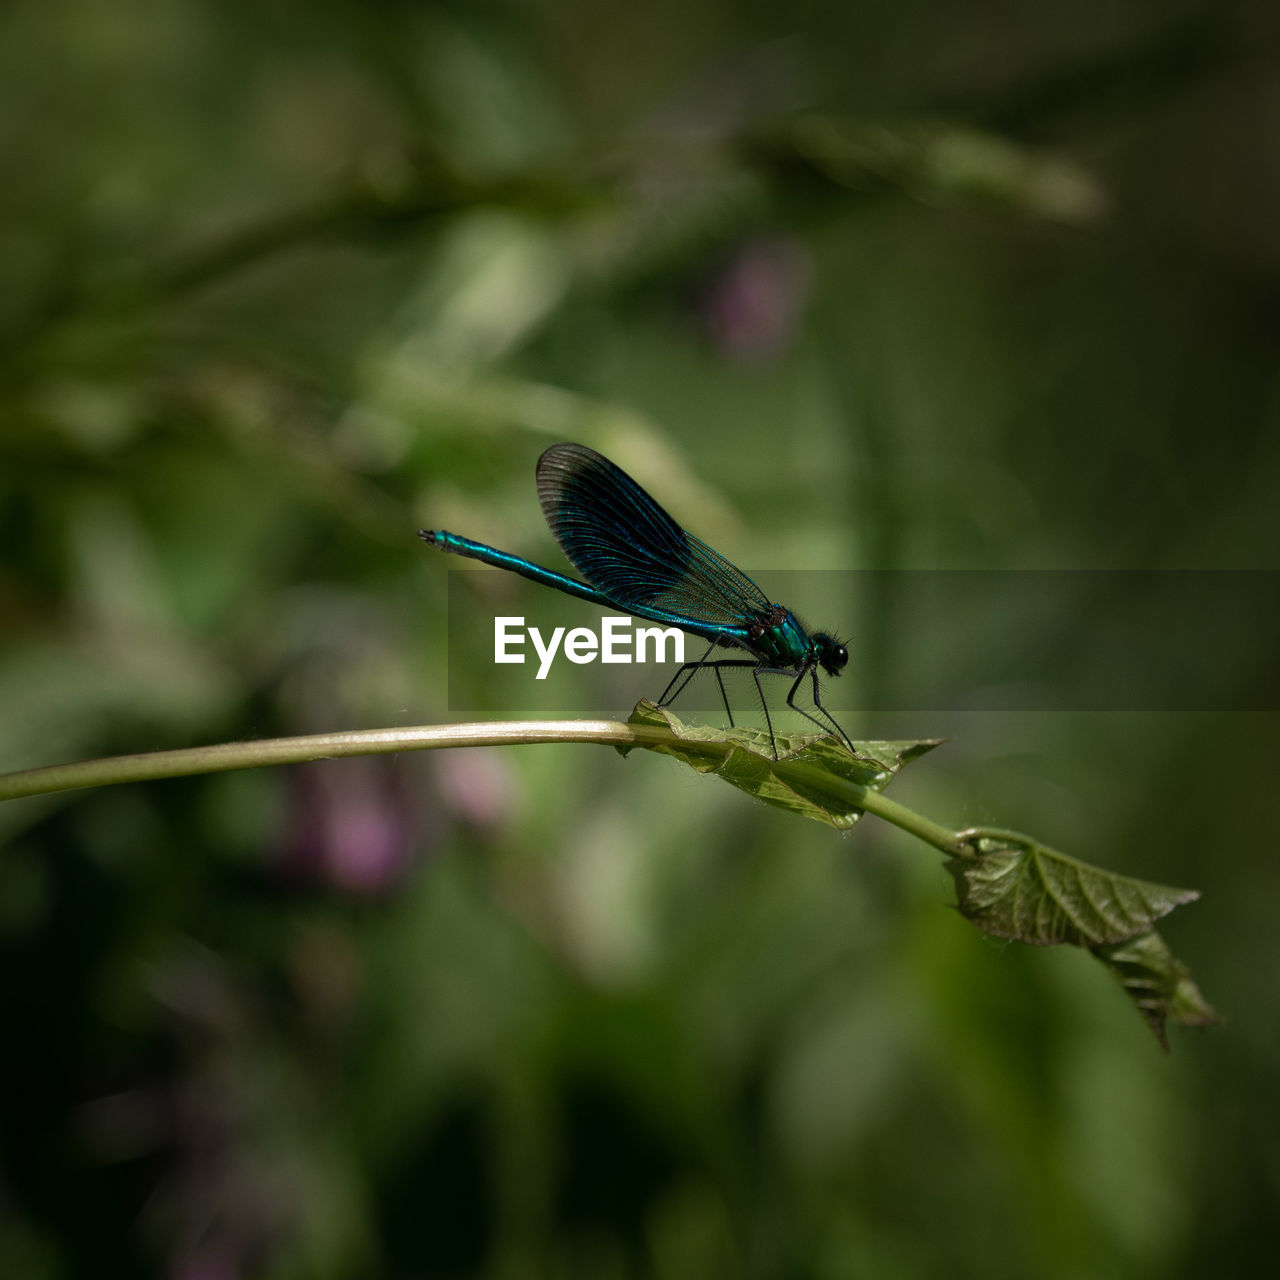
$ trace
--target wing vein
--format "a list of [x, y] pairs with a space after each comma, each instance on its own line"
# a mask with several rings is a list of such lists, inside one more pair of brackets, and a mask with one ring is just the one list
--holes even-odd
[[537, 490], [547, 523], [567, 558], [591, 585], [623, 609], [645, 616], [664, 615], [678, 624], [681, 618], [699, 629], [740, 631], [771, 606], [756, 584], [717, 552], [687, 532], [635, 481], [605, 457], [584, 446], [562, 442], [544, 452], [537, 468]]

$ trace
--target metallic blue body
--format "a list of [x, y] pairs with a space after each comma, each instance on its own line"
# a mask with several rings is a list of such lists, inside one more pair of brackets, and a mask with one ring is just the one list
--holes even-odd
[[444, 530], [431, 530], [419, 534], [428, 543], [444, 551], [515, 573], [527, 579], [601, 606], [620, 610], [648, 620], [678, 627], [713, 643], [735, 645], [755, 654], [773, 665], [795, 669], [815, 656], [813, 641], [792, 613], [782, 605], [774, 605], [754, 624], [710, 624], [692, 619], [674, 610], [617, 600], [583, 582], [536, 564], [519, 556]]

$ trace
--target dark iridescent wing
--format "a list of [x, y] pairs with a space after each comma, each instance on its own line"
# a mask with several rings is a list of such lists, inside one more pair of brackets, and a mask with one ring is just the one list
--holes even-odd
[[547, 522], [567, 558], [592, 586], [627, 611], [667, 621], [689, 620], [702, 629], [744, 630], [758, 615], [771, 609], [769, 601], [749, 578], [703, 542], [684, 531], [633, 479], [606, 458], [585, 446], [563, 442], [552, 446], [541, 456], [537, 468], [537, 492]]

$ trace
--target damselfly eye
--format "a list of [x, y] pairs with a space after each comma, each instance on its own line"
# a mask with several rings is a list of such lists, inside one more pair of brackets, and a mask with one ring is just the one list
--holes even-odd
[[834, 676], [839, 674], [848, 663], [848, 652], [845, 646], [826, 633], [815, 633], [813, 637], [817, 659], [828, 674]]

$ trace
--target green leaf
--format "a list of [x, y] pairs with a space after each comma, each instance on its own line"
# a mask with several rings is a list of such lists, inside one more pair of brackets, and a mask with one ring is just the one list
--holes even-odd
[[1093, 867], [1014, 832], [995, 832], [980, 829], [960, 834], [974, 853], [949, 859], [946, 864], [955, 881], [961, 914], [988, 934], [1036, 945], [1068, 944], [1091, 947], [1130, 940], [1179, 905], [1196, 900], [1199, 892], [1138, 880]]
[[[864, 813], [858, 802], [867, 791], [881, 791], [904, 765], [933, 749], [942, 740], [857, 742], [854, 755], [832, 737], [814, 733], [776, 734], [779, 759], [774, 761], [767, 731], [686, 725], [666, 709], [642, 699], [629, 718], [629, 724], [669, 729], [677, 741], [658, 743], [646, 748], [681, 759], [700, 772], [713, 774], [769, 804], [841, 829], [851, 828]], [[624, 755], [632, 748], [620, 747]]]
[[1189, 968], [1175, 957], [1159, 934], [1153, 930], [1138, 935], [1123, 942], [1096, 947], [1092, 949], [1121, 984], [1163, 1047], [1167, 1050], [1166, 1021], [1171, 1018], [1177, 1026], [1206, 1026], [1220, 1023], [1224, 1020], [1205, 1000], [1193, 979]]
[[1207, 1025], [1222, 1020], [1199, 992], [1188, 968], [1174, 957], [1151, 925], [1178, 906], [1198, 899], [1198, 892], [1126, 877], [1083, 863], [1018, 832], [984, 827], [954, 833], [878, 794], [904, 765], [938, 745], [938, 740], [856, 743], [853, 755], [832, 737], [809, 733], [777, 735], [779, 759], [773, 759], [769, 734], [754, 729], [726, 729], [686, 725], [665, 709], [646, 700], [638, 703], [628, 723], [670, 733], [645, 748], [677, 757], [703, 773], [711, 773], [770, 804], [845, 830], [868, 809], [950, 854], [946, 864], [956, 883], [959, 912], [977, 927], [994, 936], [1040, 946], [1065, 944], [1089, 948], [1112, 972], [1164, 1047], [1166, 1024]]

